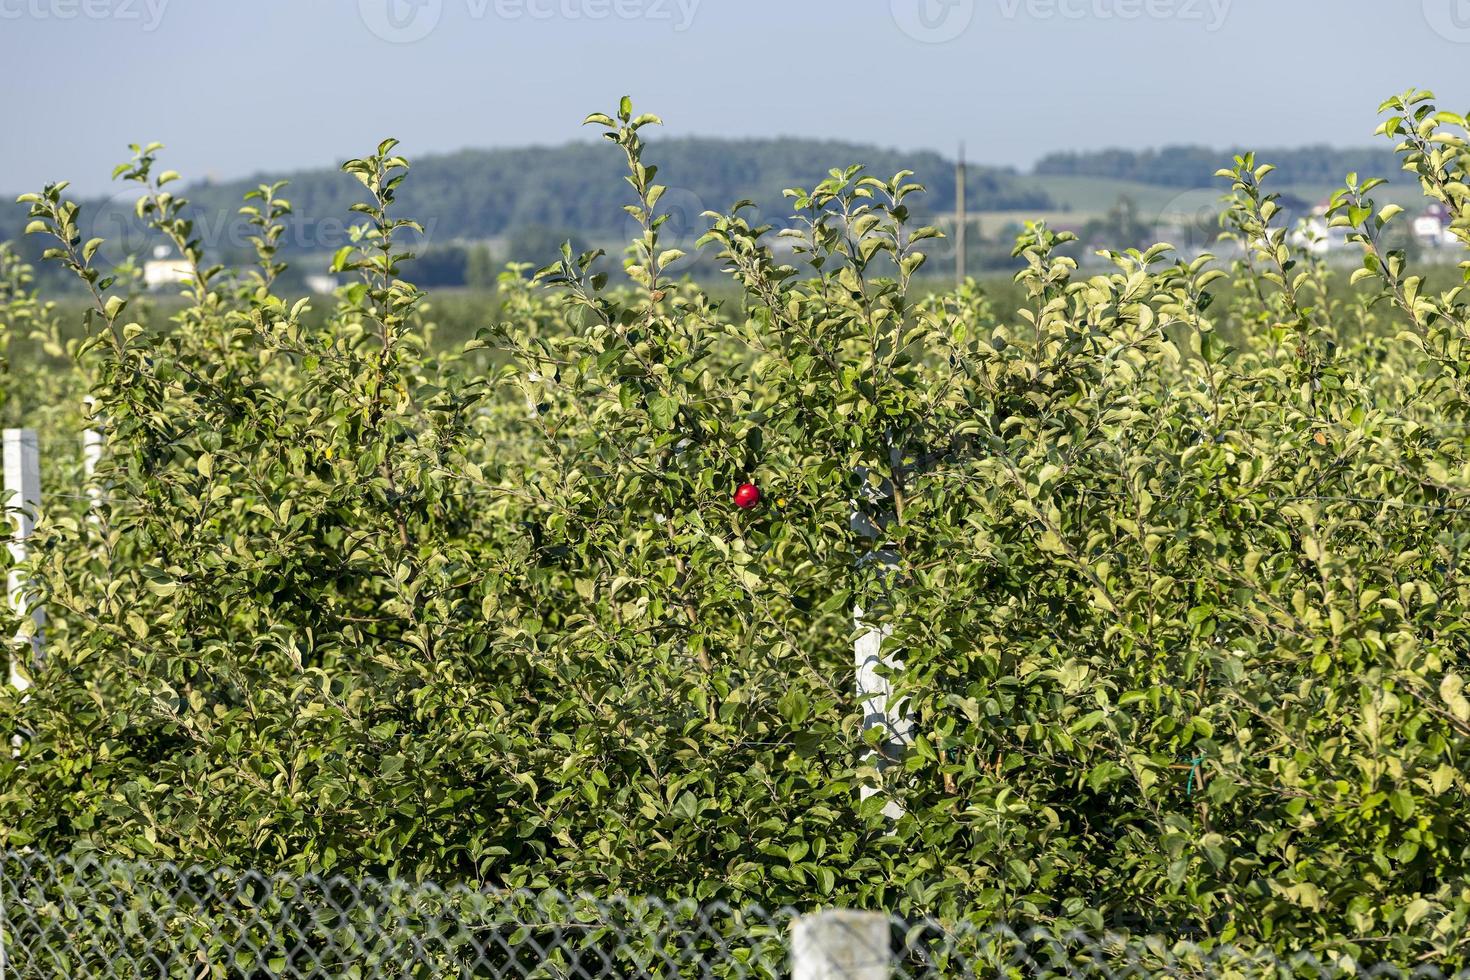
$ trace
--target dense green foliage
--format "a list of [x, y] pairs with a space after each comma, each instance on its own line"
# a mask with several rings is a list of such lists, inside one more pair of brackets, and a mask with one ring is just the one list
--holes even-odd
[[[1466, 699], [1470, 461], [1469, 299], [1461, 286], [1434, 295], [1382, 241], [1401, 213], [1371, 203], [1376, 181], [1350, 178], [1332, 210], [1365, 252], [1355, 292], [1289, 242], [1262, 164], [1237, 158], [1223, 227], [1245, 250], [1236, 263], [1171, 260], [1168, 247], [1109, 254], [1110, 272], [1083, 277], [1045, 226], [1029, 225], [1017, 246], [1024, 305], [1003, 311], [973, 286], [934, 297], [914, 287], [933, 230], [911, 222], [917, 184], [846, 169], [791, 197], [780, 250], [747, 208], [712, 217], [709, 234], [741, 296], [722, 304], [669, 278], [658, 183], [627, 100], [615, 116], [593, 116], [626, 168], [636, 238], [617, 287], [589, 252], [502, 282], [501, 321], [460, 353], [432, 353], [422, 291], [402, 278], [406, 165], [390, 143], [344, 167], [366, 191], [370, 232], [336, 258], [355, 277], [323, 323], [277, 293], [272, 210], [262, 206], [254, 270], [212, 267], [149, 147], [126, 168], [143, 214], [191, 263], [185, 305], [167, 322], [136, 319], [60, 185], [27, 197], [34, 232], [96, 294], [85, 340], [67, 342], [72, 371], [39, 377], [13, 366], [5, 386], [56, 407], [33, 416], [48, 446], [48, 486], [80, 491], [73, 446], [83, 390], [107, 423], [106, 506], [89, 520], [85, 500], [55, 496], [41, 525], [33, 587], [50, 612], [49, 656], [28, 696], [0, 698], [4, 728], [29, 732], [16, 759], [0, 759], [0, 845], [309, 869], [370, 871], [765, 903], [852, 904], [991, 921], [1117, 926], [1358, 957], [1463, 961], [1470, 908]], [[907, 666], [893, 678], [919, 733], [899, 764], [879, 772], [852, 695], [853, 606], [885, 621]], [[1384, 106], [1404, 164], [1470, 235], [1465, 122], [1413, 93]], [[7, 332], [53, 330], [54, 312], [12, 289], [0, 320]], [[869, 560], [853, 506], [881, 528], [897, 569]], [[766, 491], [761, 508], [738, 512], [729, 493], [748, 478]]]

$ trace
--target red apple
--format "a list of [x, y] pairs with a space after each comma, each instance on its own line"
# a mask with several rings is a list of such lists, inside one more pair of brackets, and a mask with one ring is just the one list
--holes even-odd
[[737, 488], [734, 494], [733, 500], [736, 506], [742, 509], [748, 510], [757, 506], [761, 499], [761, 492], [755, 484], [749, 483], [744, 483]]

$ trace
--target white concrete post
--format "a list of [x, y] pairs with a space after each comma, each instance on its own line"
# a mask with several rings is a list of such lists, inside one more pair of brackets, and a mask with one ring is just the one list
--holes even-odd
[[98, 522], [104, 499], [102, 488], [96, 483], [95, 474], [102, 457], [104, 440], [100, 421], [96, 416], [95, 399], [88, 394], [84, 403], [89, 426], [83, 433], [82, 440], [85, 490], [90, 502], [89, 521]]
[[881, 913], [834, 910], [800, 917], [792, 925], [792, 980], [890, 980], [894, 975], [889, 916]]
[[[40, 476], [38, 438], [34, 429], [4, 429], [3, 434], [4, 506], [12, 527], [9, 543], [9, 551], [14, 566], [26, 561], [29, 551], [27, 542], [33, 532], [35, 516], [40, 504]], [[14, 639], [9, 660], [9, 682], [22, 691], [30, 686], [27, 674], [39, 666], [43, 652], [44, 611], [40, 607], [30, 608], [25, 593], [27, 583], [19, 569], [12, 567], [8, 576], [8, 595], [11, 608], [20, 619], [32, 618], [33, 630], [28, 640], [20, 630]], [[24, 664], [24, 674], [17, 656], [22, 658], [29, 647], [29, 663]]]
[[[857, 698], [862, 708], [864, 733], [879, 728], [883, 734], [878, 748], [867, 756], [882, 773], [901, 757], [913, 740], [914, 722], [904, 703], [893, 701], [891, 680], [881, 674], [902, 670], [904, 661], [894, 653], [883, 654], [882, 645], [892, 634], [892, 629], [882, 623], [877, 614], [870, 616], [861, 605], [854, 607], [854, 623], [858, 634], [854, 646], [854, 660]], [[860, 504], [855, 508], [850, 527], [860, 535], [880, 542], [884, 537], [881, 522], [869, 517]], [[859, 565], [878, 564], [883, 568], [885, 577], [890, 577], [898, 566], [898, 555], [882, 548], [870, 552], [860, 560]], [[885, 804], [883, 812], [889, 819], [898, 820], [905, 812], [899, 803], [891, 799]], [[877, 787], [862, 787], [859, 798], [865, 800], [881, 792]], [[871, 492], [866, 502], [871, 505], [882, 496]]]
[[[882, 645], [892, 634], [892, 628], [881, 623], [865, 619], [865, 610], [859, 605], [854, 610], [854, 622], [859, 632], [854, 647], [857, 698], [862, 708], [864, 733], [874, 728], [883, 731], [879, 747], [868, 756], [881, 772], [900, 759], [905, 749], [912, 744], [914, 723], [904, 703], [894, 701], [891, 679], [883, 674], [902, 670], [904, 661], [895, 653], [883, 654]], [[865, 560], [881, 564], [888, 573], [897, 566], [896, 557], [889, 552], [869, 553]], [[883, 810], [890, 819], [898, 819], [905, 812], [899, 803], [889, 799]], [[874, 787], [864, 787], [859, 794], [864, 801], [882, 791]]]

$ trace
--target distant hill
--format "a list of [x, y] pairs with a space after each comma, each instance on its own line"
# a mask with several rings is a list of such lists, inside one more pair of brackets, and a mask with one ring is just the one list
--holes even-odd
[[[400, 214], [421, 220], [437, 240], [479, 240], [501, 237], [523, 228], [540, 226], [578, 232], [586, 236], [622, 236], [629, 220], [622, 209], [630, 200], [621, 151], [607, 143], [575, 143], [554, 147], [462, 151], [411, 159], [412, 171], [402, 190]], [[887, 177], [901, 169], [913, 170], [929, 189], [923, 208], [948, 212], [954, 203], [954, 164], [934, 152], [904, 152], [860, 144], [786, 138], [741, 140], [690, 138], [653, 141], [645, 158], [659, 167], [658, 180], [670, 188], [664, 204], [673, 209], [725, 210], [742, 198], [754, 200], [768, 216], [784, 216], [789, 210], [780, 193], [786, 188], [816, 185], [831, 168], [863, 163], [871, 173]], [[341, 218], [360, 194], [356, 182], [332, 169], [291, 174], [288, 194], [298, 214], [310, 220]], [[971, 170], [970, 195], [984, 207], [999, 209], [1043, 208], [1051, 204], [1047, 195], [1012, 171], [978, 167]], [[243, 193], [265, 178], [189, 188], [188, 197], [204, 210], [233, 208]]]
[[[411, 172], [400, 192], [397, 214], [423, 223], [430, 244], [503, 239], [530, 228], [595, 240], [625, 240], [633, 232], [623, 208], [631, 201], [622, 153], [610, 144], [591, 142], [548, 147], [464, 151], [411, 158]], [[815, 186], [833, 168], [863, 163], [872, 174], [888, 177], [902, 169], [913, 170], [930, 191], [917, 208], [922, 212], [951, 212], [955, 202], [954, 164], [933, 152], [905, 152], [861, 144], [797, 139], [724, 140], [692, 138], [654, 141], [645, 158], [659, 166], [658, 181], [670, 187], [659, 208], [676, 214], [671, 223], [684, 238], [705, 224], [699, 216], [704, 210], [725, 210], [743, 198], [755, 201], [767, 219], [781, 220], [791, 212], [781, 193], [786, 188]], [[212, 254], [224, 259], [248, 253], [249, 229], [237, 215], [244, 194], [262, 182], [289, 179], [285, 194], [295, 212], [282, 245], [284, 252], [325, 252], [345, 244], [345, 226], [360, 219], [348, 210], [364, 193], [355, 180], [335, 169], [325, 168], [216, 183], [194, 183], [185, 189], [201, 237]], [[1051, 204], [1048, 194], [1011, 170], [971, 166], [968, 197], [976, 208], [1015, 210], [1044, 209]], [[129, 216], [132, 189], [120, 186], [117, 198], [83, 203], [90, 220], [83, 234], [128, 239], [130, 252], [147, 243]], [[0, 237], [15, 237], [23, 225], [19, 208], [10, 214]]]
[[[1094, 177], [1127, 180], [1161, 187], [1199, 188], [1220, 186], [1214, 172], [1232, 163], [1233, 157], [1246, 151], [1239, 149], [1225, 151], [1198, 146], [1174, 146], [1140, 151], [1121, 149], [1050, 154], [1037, 163], [1033, 172], [1039, 176]], [[1402, 173], [1392, 148], [1332, 148], [1324, 145], [1298, 148], [1256, 150], [1257, 161], [1278, 167], [1271, 180], [1278, 185], [1339, 186], [1348, 173], [1391, 178]]]

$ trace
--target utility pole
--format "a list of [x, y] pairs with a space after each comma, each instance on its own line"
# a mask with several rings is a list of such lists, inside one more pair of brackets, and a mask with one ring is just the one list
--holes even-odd
[[961, 288], [966, 280], [967, 262], [967, 247], [966, 168], [964, 143], [960, 142], [956, 175], [956, 285]]

